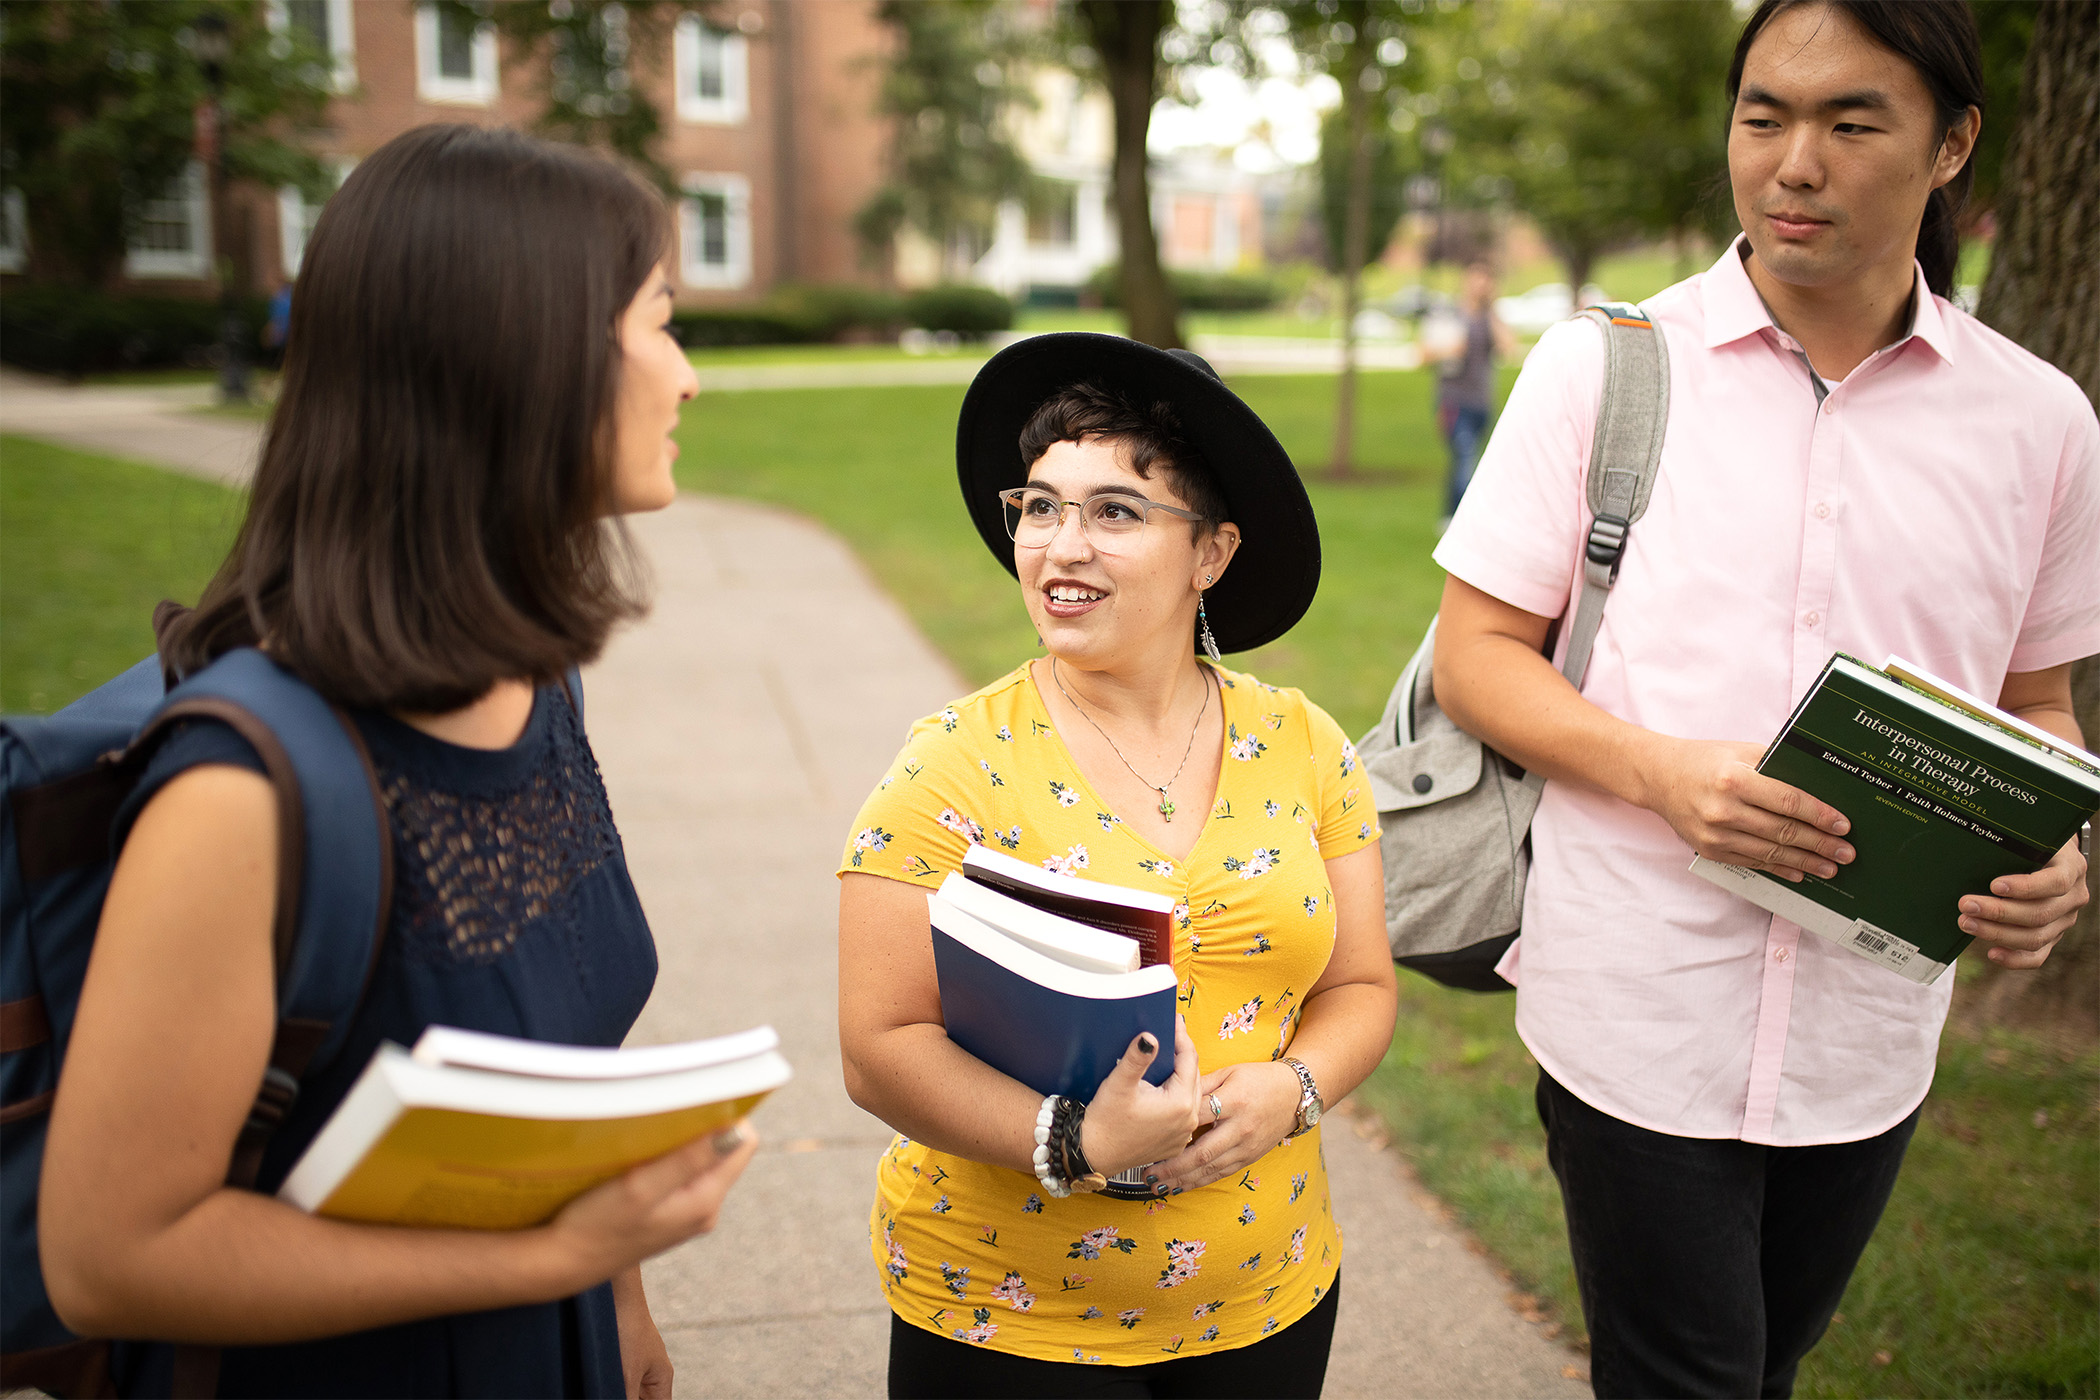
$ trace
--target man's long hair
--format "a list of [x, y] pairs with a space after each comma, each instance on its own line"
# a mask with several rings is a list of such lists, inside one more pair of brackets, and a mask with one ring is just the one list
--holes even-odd
[[[1814, 4], [1844, 12], [1883, 46], [1909, 62], [1932, 93], [1943, 138], [1972, 106], [1981, 111], [1986, 105], [1978, 29], [1966, 0], [1763, 0], [1746, 24], [1733, 53], [1727, 80], [1727, 94], [1732, 104], [1739, 94], [1746, 58], [1758, 34], [1775, 17], [1794, 8]], [[1973, 184], [1973, 157], [1948, 183], [1929, 194], [1915, 250], [1929, 289], [1939, 296], [1951, 296], [1960, 251], [1957, 218]]]

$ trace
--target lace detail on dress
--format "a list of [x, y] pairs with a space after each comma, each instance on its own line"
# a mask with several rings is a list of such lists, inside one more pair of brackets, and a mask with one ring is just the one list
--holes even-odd
[[549, 696], [553, 711], [542, 756], [524, 782], [507, 794], [468, 795], [438, 790], [382, 764], [379, 785], [393, 826], [396, 861], [395, 929], [404, 935], [411, 951], [481, 965], [505, 956], [528, 926], [549, 914], [562, 915], [566, 891], [617, 852], [616, 839], [600, 771], [567, 701]]

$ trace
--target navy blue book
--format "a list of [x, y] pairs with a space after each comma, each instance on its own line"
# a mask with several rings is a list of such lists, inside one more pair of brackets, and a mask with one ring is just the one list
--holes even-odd
[[1145, 1078], [1157, 1086], [1172, 1076], [1175, 1039], [1176, 983], [1171, 965], [1156, 964], [1128, 972], [1090, 971], [1058, 961], [953, 905], [937, 894], [927, 895], [938, 982], [947, 1036], [956, 1044], [1042, 1095], [1059, 1094], [1088, 1103], [1139, 1033], [1149, 1031], [1162, 1047]]

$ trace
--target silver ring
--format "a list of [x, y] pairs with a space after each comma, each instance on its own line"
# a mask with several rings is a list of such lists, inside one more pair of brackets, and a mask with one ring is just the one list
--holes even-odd
[[1224, 1115], [1222, 1103], [1214, 1093], [1207, 1096], [1207, 1103], [1215, 1121], [1221, 1121]]

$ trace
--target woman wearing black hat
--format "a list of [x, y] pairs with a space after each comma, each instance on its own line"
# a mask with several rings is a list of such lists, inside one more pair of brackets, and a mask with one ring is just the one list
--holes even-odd
[[[1198, 358], [1106, 336], [1069, 334], [1024, 340], [993, 359], [973, 383], [960, 417], [957, 458], [965, 499], [982, 536], [1014, 573], [1048, 654], [921, 722], [855, 822], [841, 865], [841, 1037], [848, 1091], [901, 1133], [881, 1159], [870, 1233], [880, 1279], [892, 1307], [891, 1395], [1314, 1396], [1321, 1390], [1335, 1313], [1340, 1252], [1316, 1127], [1323, 1101], [1339, 1099], [1372, 1070], [1390, 1040], [1396, 994], [1385, 934], [1376, 818], [1353, 750], [1331, 718], [1301, 695], [1226, 669], [1217, 658], [1279, 637], [1310, 605], [1319, 576], [1318, 533], [1302, 486], [1276, 439]], [[946, 1039], [923, 898], [976, 842], [1059, 872], [1169, 893], [1177, 902], [1173, 958], [1182, 1015], [1172, 1052], [1141, 1035], [1089, 1105], [1044, 1099]], [[1088, 1191], [1102, 1176], [1142, 1167], [1150, 1198]], [[1142, 1079], [1156, 1055], [1173, 1054], [1173, 1076], [1157, 1088]], [[1044, 1118], [1058, 1157], [1038, 1161], [1036, 1128]]]

